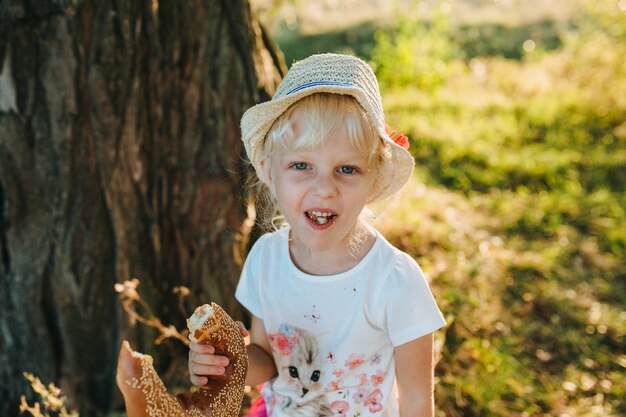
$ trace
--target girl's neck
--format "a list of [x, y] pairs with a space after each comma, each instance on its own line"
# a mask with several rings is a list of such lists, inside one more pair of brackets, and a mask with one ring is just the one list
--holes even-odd
[[313, 251], [300, 243], [290, 234], [289, 252], [293, 263], [298, 269], [307, 274], [323, 276], [339, 274], [350, 269], [359, 263], [367, 254], [375, 243], [376, 237], [375, 233], [370, 228], [362, 226], [357, 226], [350, 237], [345, 240], [343, 250], [334, 249], [326, 251]]

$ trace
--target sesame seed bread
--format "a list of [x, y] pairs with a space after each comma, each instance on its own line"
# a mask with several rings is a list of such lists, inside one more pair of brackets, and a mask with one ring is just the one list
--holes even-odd
[[211, 344], [215, 349], [216, 354], [228, 357], [229, 363], [223, 376], [209, 376], [209, 383], [195, 392], [174, 396], [168, 392], [153, 366], [153, 357], [132, 351], [128, 341], [123, 342], [119, 354], [116, 381], [124, 397], [128, 417], [237, 417], [243, 400], [247, 367], [247, 355], [244, 341], [240, 328], [219, 305], [212, 303], [211, 307], [206, 304], [197, 308], [187, 322], [192, 342]]

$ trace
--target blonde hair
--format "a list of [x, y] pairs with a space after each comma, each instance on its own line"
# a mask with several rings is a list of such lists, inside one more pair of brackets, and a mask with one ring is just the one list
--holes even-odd
[[[259, 156], [259, 160], [266, 160], [280, 148], [285, 147], [291, 150], [310, 150], [315, 149], [323, 145], [327, 139], [337, 132], [343, 130], [354, 149], [367, 161], [369, 169], [376, 175], [377, 171], [389, 156], [386, 147], [371, 124], [365, 111], [353, 96], [332, 93], [315, 93], [298, 100], [276, 119], [265, 138]], [[267, 185], [258, 176], [251, 179], [250, 187], [255, 191], [258, 224], [267, 231], [279, 228], [285, 225], [285, 220], [281, 213], [275, 196]], [[299, 111], [303, 118], [305, 126], [310, 127], [302, 130], [297, 137], [293, 127], [293, 115], [295, 111]]]

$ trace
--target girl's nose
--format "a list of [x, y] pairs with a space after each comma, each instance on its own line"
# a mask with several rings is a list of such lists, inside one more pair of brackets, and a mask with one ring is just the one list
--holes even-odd
[[320, 175], [316, 178], [315, 189], [318, 195], [323, 198], [329, 198], [333, 197], [337, 195], [337, 187], [334, 178], [330, 175]]

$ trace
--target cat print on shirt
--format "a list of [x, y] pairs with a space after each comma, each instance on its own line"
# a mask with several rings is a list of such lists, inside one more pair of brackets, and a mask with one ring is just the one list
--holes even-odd
[[[270, 397], [266, 399], [271, 415], [273, 409], [280, 409], [284, 415], [292, 417], [357, 417], [365, 413], [376, 414], [382, 413], [384, 401], [383, 394], [380, 388], [386, 377], [384, 370], [380, 367], [382, 360], [381, 354], [377, 353], [371, 356], [359, 353], [353, 353], [343, 359], [330, 352], [321, 352], [316, 339], [306, 330], [286, 324], [281, 324], [277, 333], [268, 333], [271, 347], [282, 379], [287, 381], [293, 391], [290, 396], [281, 395], [272, 391]], [[329, 402], [327, 395], [333, 393], [334, 401]]]
[[294, 396], [290, 397], [276, 396], [274, 406], [280, 408], [287, 415], [296, 417], [329, 417], [333, 416], [326, 399], [321, 381], [325, 356], [320, 353], [316, 339], [307, 331], [284, 323], [279, 329], [278, 333], [269, 333], [269, 339], [280, 373], [287, 378], [294, 391]]

